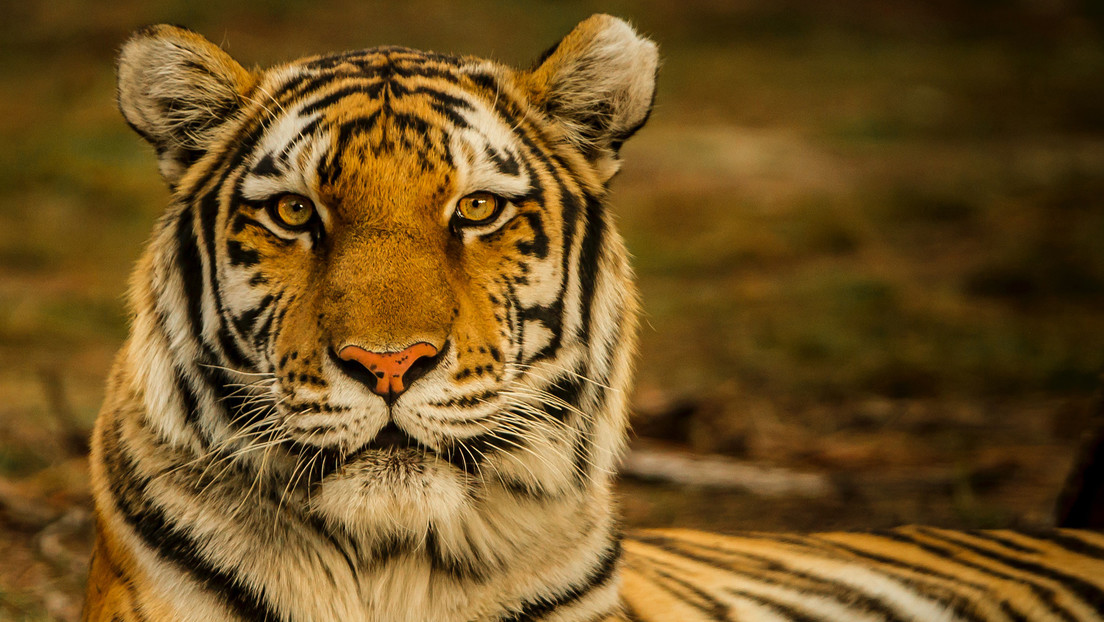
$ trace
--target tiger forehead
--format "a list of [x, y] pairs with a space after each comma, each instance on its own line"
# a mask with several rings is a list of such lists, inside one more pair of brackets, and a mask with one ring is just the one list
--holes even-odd
[[317, 192], [327, 204], [332, 205], [345, 220], [362, 220], [366, 217], [376, 218], [383, 212], [395, 214], [411, 212], [421, 214], [430, 221], [434, 220], [440, 206], [454, 193], [454, 174], [445, 163], [428, 164], [434, 159], [424, 152], [399, 151], [387, 156], [365, 155], [369, 148], [362, 145], [378, 144], [379, 137], [363, 136], [355, 140], [321, 172], [320, 179], [324, 180]]
[[456, 76], [462, 66], [480, 60], [470, 57], [461, 57], [413, 49], [400, 46], [380, 46], [370, 48], [325, 54], [301, 59], [293, 64], [309, 70], [323, 71], [330, 70], [340, 73], [344, 71], [355, 70], [363, 72], [369, 71], [396, 72], [400, 74], [419, 73], [417, 69], [451, 72]]
[[[489, 91], [497, 100], [500, 84], [496, 77], [503, 69], [492, 62], [472, 57], [457, 57], [397, 47], [380, 47], [301, 59], [273, 72], [279, 82], [274, 87], [276, 91], [307, 105], [300, 108], [300, 116], [310, 116], [320, 111], [333, 109], [333, 105], [352, 95], [362, 95], [385, 107], [395, 99], [419, 96], [424, 100], [434, 100], [452, 107], [469, 105], [471, 96]], [[260, 96], [265, 97], [269, 93], [261, 91]]]
[[[516, 116], [501, 105], [497, 65], [486, 61], [391, 47], [369, 49], [304, 59], [273, 75], [283, 80], [279, 98], [294, 97], [295, 105], [278, 108], [280, 114], [272, 119], [253, 168], [254, 175], [279, 178], [298, 168], [323, 200], [336, 207], [347, 206], [349, 214], [361, 213], [366, 205], [383, 208], [418, 205], [439, 205], [464, 184], [501, 186], [501, 180], [490, 180], [496, 170], [516, 179], [506, 182], [509, 190], [524, 189], [524, 175], [518, 175], [515, 139], [505, 116]], [[491, 169], [484, 162], [495, 163]]]
[[365, 102], [361, 96], [350, 96], [328, 113], [331, 118], [324, 154], [319, 157], [315, 172], [319, 194], [325, 198], [351, 200], [371, 199], [381, 201], [410, 203], [427, 200], [442, 200], [452, 192], [456, 166], [451, 149], [448, 129], [432, 122], [432, 115], [426, 113], [426, 102]]
[[[474, 79], [460, 71], [462, 59], [398, 48], [377, 48], [301, 61], [298, 67], [300, 75], [280, 88], [297, 102], [294, 114], [307, 123], [307, 130], [318, 124], [335, 129], [334, 144], [344, 145], [351, 134], [376, 134], [376, 139], [370, 146], [374, 152], [388, 152], [400, 147], [430, 149], [436, 146], [446, 146], [442, 135], [446, 129], [464, 129], [471, 125], [464, 115], [479, 106]], [[484, 86], [489, 78], [483, 75]], [[303, 74], [310, 78], [303, 82]]]

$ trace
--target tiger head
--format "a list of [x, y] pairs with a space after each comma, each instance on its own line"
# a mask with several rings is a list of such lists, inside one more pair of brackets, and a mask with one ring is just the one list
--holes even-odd
[[606, 487], [623, 444], [637, 305], [623, 245], [603, 201], [623, 142], [645, 122], [652, 105], [657, 58], [655, 46], [618, 19], [599, 14], [583, 22], [528, 70], [514, 70], [487, 60], [388, 47], [308, 58], [262, 70], [247, 70], [206, 39], [182, 28], [158, 25], [135, 34], [120, 54], [118, 100], [127, 122], [155, 148], [173, 203], [159, 225], [135, 287], [136, 335], [150, 422], [163, 438], [199, 453], [229, 455], [291, 490], [307, 488], [304, 504], [331, 523], [418, 529], [449, 521], [488, 497], [553, 498], [574, 490]]

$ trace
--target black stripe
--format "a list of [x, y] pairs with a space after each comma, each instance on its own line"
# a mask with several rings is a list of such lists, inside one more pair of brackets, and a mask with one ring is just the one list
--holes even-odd
[[285, 292], [281, 291], [274, 295], [272, 304], [269, 312], [265, 317], [264, 321], [256, 328], [252, 339], [254, 348], [260, 350], [264, 347], [268, 340], [269, 333], [275, 319], [280, 310], [279, 304]]
[[[913, 545], [950, 562], [976, 570], [983, 574], [1000, 579], [1024, 585], [1055, 615], [1069, 622], [1075, 622], [1076, 618], [1070, 613], [1058, 605], [1055, 591], [1047, 586], [1040, 585], [1026, 578], [1014, 576], [987, 566], [965, 560], [955, 550], [927, 542], [906, 534], [895, 531], [875, 532], [876, 535], [896, 541]], [[992, 593], [991, 588], [986, 588], [987, 592]]]
[[522, 316], [523, 311], [514, 285], [503, 280], [505, 293], [503, 302], [505, 309], [507, 328], [514, 347], [514, 354], [512, 362], [515, 366], [521, 366], [524, 355], [525, 333], [525, 322]]
[[580, 337], [583, 342], [588, 342], [591, 331], [593, 298], [599, 269], [598, 261], [600, 248], [604, 240], [605, 222], [603, 207], [600, 200], [594, 197], [588, 197], [586, 204], [586, 226], [581, 244], [578, 266], [578, 271], [580, 278], [580, 291], [581, 299], [580, 310], [583, 316]]
[[[377, 539], [368, 551], [360, 552], [360, 561], [368, 566], [369, 570], [382, 568], [398, 557], [424, 555], [433, 571], [447, 575], [457, 582], [484, 583], [493, 571], [501, 566], [501, 560], [483, 558], [475, 554], [476, 548], [469, 539], [468, 547], [474, 556], [470, 558], [463, 558], [445, 551], [446, 545], [441, 544], [436, 529], [431, 526], [427, 529], [424, 540], [410, 536], [387, 536]], [[354, 571], [354, 576], [361, 573]]]
[[724, 591], [729, 594], [752, 601], [761, 607], [781, 615], [794, 622], [816, 622], [827, 618], [813, 617], [790, 605], [742, 590], [730, 588], [725, 588]]
[[314, 133], [321, 124], [324, 117], [320, 116], [313, 119], [301, 128], [293, 138], [280, 149], [279, 157], [286, 163], [292, 150], [301, 142], [315, 138]]
[[[470, 123], [453, 107], [441, 102], [433, 101], [430, 105], [435, 111], [450, 122], [456, 129], [467, 129], [471, 127]], [[465, 102], [464, 107], [471, 108]]]
[[252, 169], [252, 174], [264, 177], [281, 177], [284, 173], [275, 165], [275, 160], [271, 154], [265, 154], [262, 158]]
[[217, 342], [229, 366], [244, 371], [255, 371], [252, 365], [231, 335], [227, 326], [232, 320], [222, 301], [219, 284], [215, 232], [220, 204], [218, 196], [229, 174], [225, 174], [219, 184], [200, 199], [200, 239], [203, 243], [203, 250], [207, 258], [207, 282], [219, 320], [219, 325], [216, 331]]
[[524, 212], [518, 215], [519, 219], [525, 220], [532, 232], [532, 238], [529, 240], [519, 240], [515, 245], [518, 251], [524, 255], [541, 259], [545, 259], [549, 252], [549, 239], [544, 229], [543, 221], [539, 212]]
[[762, 566], [762, 570], [804, 580], [813, 583], [818, 587], [798, 587], [786, 581], [782, 581], [763, 574], [747, 573], [743, 575], [753, 580], [770, 585], [787, 587], [817, 594], [847, 606], [857, 606], [864, 612], [878, 613], [885, 622], [903, 621], [893, 609], [879, 598], [867, 594], [849, 584], [837, 582], [791, 567], [780, 561], [756, 554], [714, 547], [696, 542], [689, 542], [652, 534], [633, 538], [646, 544], [728, 573], [736, 572], [730, 563], [689, 550], [687, 546], [725, 556], [739, 558], [757, 563]]
[[467, 100], [423, 84], [410, 88], [406, 88], [404, 95], [424, 95], [430, 98], [437, 104], [456, 110], [466, 110], [471, 111], [475, 109]]
[[492, 453], [503, 452], [507, 453], [527, 446], [526, 442], [517, 432], [504, 429], [499, 429], [466, 439], [450, 447], [443, 455], [444, 459], [454, 466], [473, 476], [479, 476], [481, 472], [481, 466], [487, 456]]
[[551, 396], [567, 405], [549, 402], [542, 405], [542, 409], [559, 422], [566, 422], [572, 415], [572, 408], [580, 408], [580, 398], [583, 387], [583, 382], [576, 373], [562, 376], [554, 380], [546, 390]]
[[501, 559], [485, 557], [479, 554], [479, 548], [472, 542], [470, 534], [465, 528], [464, 532], [469, 556], [456, 555], [448, 551], [448, 545], [439, 542], [437, 530], [432, 528], [427, 530], [424, 542], [424, 550], [434, 571], [447, 575], [458, 582], [485, 583], [495, 571], [501, 569], [502, 563]]
[[[1104, 589], [1075, 576], [1045, 565], [1012, 557], [962, 540], [958, 535], [925, 528], [917, 528], [926, 535], [959, 546], [1011, 568], [1025, 572], [1035, 576], [1050, 579], [1071, 590], [1094, 611], [1104, 612]], [[1023, 578], [1012, 579], [1024, 583]]]
[[388, 116], [388, 120], [391, 125], [401, 130], [411, 130], [415, 135], [422, 136], [427, 136], [431, 129], [436, 130], [440, 128], [432, 128], [426, 120], [418, 116], [401, 112], [391, 112]]
[[[257, 423], [274, 413], [275, 406], [271, 397], [258, 397], [235, 387], [231, 387], [232, 381], [225, 371], [209, 365], [200, 365], [199, 370], [205, 383], [214, 394], [216, 407], [226, 416], [226, 423], [234, 429], [240, 429]], [[266, 430], [270, 431], [275, 426], [275, 422], [270, 422]]]
[[683, 591], [688, 592], [691, 598], [687, 598], [686, 594], [680, 593], [662, 582], [654, 581], [658, 586], [679, 598], [681, 602], [694, 608], [711, 620], [722, 621], [732, 620], [729, 615], [731, 609], [730, 606], [718, 600], [712, 595], [692, 584], [662, 570], [654, 570], [655, 574], [669, 583], [679, 586]]
[[508, 151], [503, 156], [499, 155], [498, 151], [488, 143], [484, 149], [485, 153], [488, 157], [495, 165], [499, 173], [509, 176], [518, 176], [520, 172], [519, 162], [514, 154]]
[[986, 540], [1000, 545], [1008, 549], [1021, 553], [1038, 555], [1043, 554], [1039, 549], [1025, 545], [987, 530], [970, 530], [966, 532], [972, 537]]
[[363, 60], [367, 57], [381, 53], [376, 49], [362, 49], [322, 55], [303, 63], [305, 68], [319, 70], [330, 70], [344, 63]]
[[117, 419], [115, 425], [107, 429], [113, 436], [112, 442], [105, 444], [106, 448], [115, 448], [114, 452], [105, 456], [111, 493], [117, 509], [134, 531], [153, 552], [185, 574], [190, 575], [199, 587], [212, 593], [239, 617], [246, 620], [277, 622], [287, 620], [267, 604], [263, 586], [253, 588], [241, 578], [232, 574], [230, 570], [219, 568], [202, 555], [200, 545], [185, 528], [171, 520], [148, 496], [149, 478], [137, 475], [138, 470], [122, 448]]
[[355, 118], [343, 122], [337, 128], [337, 137], [333, 144], [337, 146], [329, 153], [327, 157], [320, 160], [316, 172], [322, 185], [334, 185], [342, 172], [340, 158], [344, 147], [355, 134], [368, 133], [378, 125], [381, 113], [377, 110], [365, 116]]
[[570, 586], [556, 596], [548, 597], [537, 597], [521, 604], [516, 613], [512, 615], [500, 617], [500, 622], [513, 622], [532, 621], [571, 605], [593, 590], [608, 582], [616, 570], [622, 551], [620, 537], [615, 535], [609, 546], [602, 554], [586, 577], [578, 584]]
[[445, 408], [443, 407], [470, 408], [482, 404], [495, 398], [498, 394], [498, 390], [487, 390], [482, 392], [474, 394], [455, 397], [446, 400], [431, 403], [432, 406]]
[[495, 97], [490, 98], [492, 101], [498, 98], [501, 90], [496, 78], [492, 75], [487, 73], [472, 73], [465, 74], [472, 84], [487, 91], [494, 94]]
[[[180, 362], [174, 362], [172, 366], [174, 386], [179, 397], [183, 420], [186, 427], [190, 428], [204, 448], [209, 447], [211, 441], [208, 430], [200, 424], [201, 412], [200, 414], [198, 389], [192, 385], [189, 375], [185, 373]], [[168, 324], [164, 309], [159, 305], [155, 305], [154, 312], [157, 321], [156, 326], [159, 336], [167, 345], [173, 343], [168, 333]], [[162, 296], [158, 291], [158, 301]]]
[[633, 607], [622, 600], [621, 607], [621, 612], [628, 622], [644, 622], [644, 620], [636, 611]]
[[239, 240], [231, 240], [227, 242], [227, 250], [228, 256], [232, 265], [239, 266], [251, 267], [260, 262], [260, 253], [255, 249], [246, 249]]
[[403, 63], [394, 65], [393, 74], [404, 78], [413, 77], [418, 77], [440, 79], [455, 83], [459, 82], [460, 78], [456, 67], [439, 67], [423, 64], [407, 64]]
[[[208, 170], [207, 174], [196, 179], [189, 188], [189, 193], [205, 186], [225, 163], [254, 147], [259, 135], [263, 133], [276, 113], [272, 111], [285, 109], [294, 102], [308, 99], [341, 79], [363, 79], [387, 75], [436, 77], [450, 84], [462, 85], [465, 81], [474, 86], [484, 85], [476, 82], [480, 75], [468, 75], [440, 69], [392, 67], [394, 61], [407, 62], [412, 59], [419, 62], [430, 60], [441, 60], [451, 63], [458, 62], [452, 57], [422, 54], [406, 57], [388, 58], [386, 49], [378, 48], [320, 57], [303, 65], [304, 69], [331, 69], [322, 73], [304, 72], [292, 77], [277, 87], [261, 109], [261, 114], [251, 123], [244, 124], [231, 144], [239, 145], [235, 155], [228, 159], [225, 154]], [[509, 120], [522, 114], [517, 105], [503, 94], [494, 100], [496, 108]], [[336, 62], [358, 62], [358, 71], [332, 70]], [[376, 64], [366, 64], [367, 59], [373, 59]]]
[[199, 423], [200, 415], [198, 400], [198, 396], [182, 371], [179, 367], [173, 366], [174, 378], [177, 392], [181, 400], [181, 405], [183, 409], [184, 420], [186, 424], [194, 428]]
[[196, 241], [194, 225], [194, 216], [190, 208], [185, 207], [180, 213], [175, 226], [177, 246], [174, 265], [178, 267], [177, 272], [181, 278], [188, 317], [193, 337], [198, 341], [202, 340], [202, 321], [203, 271]]
[[554, 494], [549, 491], [539, 482], [523, 481], [510, 477], [499, 474], [496, 474], [496, 478], [507, 494], [516, 499], [521, 499], [529, 501], [544, 502], [552, 501], [563, 497], [564, 493], [558, 492]]
[[378, 80], [343, 87], [336, 90], [303, 107], [298, 113], [300, 117], [310, 116], [324, 109], [349, 96], [361, 94], [373, 99], [379, 97], [382, 90], [386, 83]]
[[[290, 241], [273, 236], [270, 230], [259, 221], [252, 218], [239, 210], [234, 216], [231, 231], [234, 234], [239, 234], [247, 228], [252, 228], [258, 233], [262, 234], [290, 245]], [[244, 203], [249, 202], [243, 198], [238, 199]], [[251, 202], [262, 204], [257, 206], [260, 207], [266, 202]]]
[[[987, 619], [980, 616], [971, 599], [941, 584], [900, 574], [900, 570], [944, 581], [956, 586], [964, 586], [981, 593], [983, 597], [989, 594], [989, 587], [924, 566], [920, 566], [844, 544], [825, 539], [819, 536], [811, 536], [805, 539], [771, 535], [768, 539], [805, 548], [819, 548], [827, 554], [842, 551], [847, 555], [875, 562], [885, 567], [877, 568], [877, 571], [890, 576], [916, 590], [919, 595], [936, 599], [939, 603], [951, 608], [957, 619], [982, 622]], [[1026, 619], [1023, 614], [1014, 611], [1006, 602], [1002, 601], [1001, 608], [1018, 622]]]
[[240, 335], [243, 337], [251, 335], [253, 330], [260, 315], [266, 311], [275, 300], [275, 296], [268, 294], [262, 298], [256, 306], [245, 311], [235, 319], [235, 327]]
[[283, 307], [276, 312], [276, 316], [268, 330], [268, 337], [264, 347], [264, 352], [270, 352], [274, 350], [277, 337], [282, 329], [284, 320], [291, 308], [293, 303], [296, 299], [296, 295], [290, 295]]
[[561, 194], [561, 202], [563, 222], [563, 236], [561, 282], [557, 285], [559, 290], [554, 303], [546, 307], [542, 306], [521, 308], [522, 319], [537, 316], [550, 332], [552, 336], [548, 343], [537, 352], [528, 357], [526, 363], [531, 365], [538, 361], [552, 358], [560, 349], [564, 335], [563, 329], [568, 311], [563, 303], [564, 293], [573, 274], [571, 259], [573, 254], [572, 242], [577, 224], [573, 215], [576, 211], [577, 199], [568, 193], [562, 181], [556, 178]]
[[1055, 530], [1031, 534], [1031, 536], [1040, 539], [1044, 539], [1063, 548], [1068, 551], [1087, 557], [1099, 560], [1104, 560], [1104, 548], [1081, 539], [1075, 532], [1064, 532]]
[[[564, 307], [562, 296], [557, 296], [556, 300], [550, 305], [536, 305], [528, 307], [522, 306], [518, 300], [517, 317], [519, 321], [519, 329], [524, 330], [524, 323], [535, 321], [540, 323], [548, 330], [551, 335], [548, 343], [527, 359], [527, 364], [532, 364], [536, 361], [552, 357], [559, 349], [562, 342]], [[509, 290], [511, 299], [516, 299], [516, 292], [511, 285]], [[522, 335], [518, 335], [518, 343], [522, 342]]]

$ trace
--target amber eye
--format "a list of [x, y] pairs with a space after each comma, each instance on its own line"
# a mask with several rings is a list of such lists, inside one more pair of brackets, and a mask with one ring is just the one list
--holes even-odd
[[312, 201], [306, 197], [296, 194], [286, 194], [278, 197], [274, 203], [271, 211], [274, 218], [280, 225], [290, 229], [297, 229], [305, 227], [314, 218], [315, 208]]
[[455, 213], [460, 225], [472, 225], [485, 224], [496, 217], [505, 203], [504, 199], [488, 192], [476, 192], [461, 198], [456, 205]]

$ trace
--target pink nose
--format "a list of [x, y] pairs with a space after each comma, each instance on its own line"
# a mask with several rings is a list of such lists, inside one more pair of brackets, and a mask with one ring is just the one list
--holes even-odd
[[420, 359], [434, 357], [438, 352], [437, 348], [427, 342], [419, 342], [399, 352], [372, 352], [358, 346], [350, 345], [343, 347], [338, 354], [340, 359], [357, 363], [375, 377], [375, 384], [368, 383], [371, 391], [387, 399], [393, 399], [406, 390], [417, 377], [407, 377], [414, 363]]

